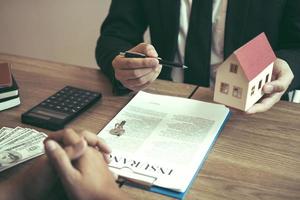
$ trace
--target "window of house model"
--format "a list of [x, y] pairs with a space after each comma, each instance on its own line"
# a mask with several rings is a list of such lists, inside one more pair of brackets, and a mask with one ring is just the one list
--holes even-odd
[[251, 97], [255, 92], [255, 87], [254, 85], [251, 89]]
[[261, 89], [262, 85], [262, 80], [259, 81], [258, 89]]
[[229, 90], [229, 84], [225, 83], [222, 82], [221, 84], [220, 91], [221, 93], [228, 94]]
[[269, 79], [269, 74], [267, 74], [266, 77], [265, 82], [267, 83]]
[[242, 88], [235, 86], [233, 87], [233, 91], [232, 95], [237, 98], [241, 98], [242, 96]]
[[238, 65], [231, 63], [230, 66], [230, 72], [235, 73], [237, 73], [238, 67]]

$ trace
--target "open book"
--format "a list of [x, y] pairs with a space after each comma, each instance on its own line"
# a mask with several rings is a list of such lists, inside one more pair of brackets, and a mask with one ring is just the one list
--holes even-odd
[[151, 184], [150, 190], [156, 192], [165, 194], [179, 199], [183, 197], [193, 179], [197, 174], [198, 170], [205, 160], [211, 146], [212, 146], [230, 113], [229, 109], [222, 105], [203, 102], [196, 100], [139, 92], [110, 122], [99, 134], [99, 137], [104, 138], [113, 151], [111, 157], [110, 169], [117, 174], [129, 180], [144, 184]]

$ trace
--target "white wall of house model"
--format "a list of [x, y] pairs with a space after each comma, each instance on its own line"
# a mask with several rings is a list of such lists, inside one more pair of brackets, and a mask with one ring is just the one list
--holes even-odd
[[231, 107], [245, 111], [247, 110], [261, 98], [264, 94], [262, 90], [264, 84], [271, 81], [273, 66], [276, 57], [269, 43], [265, 34], [262, 33], [249, 42], [235, 51], [232, 55], [227, 58], [221, 66], [220, 65], [217, 71], [214, 94], [214, 101], [224, 104]]

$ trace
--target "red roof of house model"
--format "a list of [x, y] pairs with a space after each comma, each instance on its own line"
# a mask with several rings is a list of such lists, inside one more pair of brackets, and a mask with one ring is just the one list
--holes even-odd
[[276, 57], [271, 47], [265, 34], [266, 33], [262, 33], [235, 51], [234, 54], [239, 62], [241, 67], [243, 70], [246, 76], [249, 81], [253, 79], [269, 65], [273, 62], [275, 61]]

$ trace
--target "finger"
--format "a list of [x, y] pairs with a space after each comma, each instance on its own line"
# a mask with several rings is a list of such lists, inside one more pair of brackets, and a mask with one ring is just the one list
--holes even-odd
[[63, 142], [63, 138], [64, 136], [65, 130], [60, 130], [62, 131], [59, 131], [55, 133], [49, 133], [47, 138], [44, 140], [44, 144], [45, 144], [47, 140], [54, 140], [59, 143], [62, 143]]
[[279, 101], [282, 94], [278, 93], [275, 93], [275, 94], [268, 96], [270, 97], [265, 98], [259, 103], [253, 105], [250, 109], [245, 112], [248, 114], [253, 114], [255, 113], [264, 112], [270, 109], [273, 105]]
[[266, 105], [262, 103], [258, 103], [254, 105], [250, 108], [250, 109], [245, 112], [248, 114], [252, 114], [260, 112], [264, 112], [272, 107], [267, 105]]
[[145, 88], [149, 85], [156, 80], [160, 73], [162, 68], [162, 65], [159, 65], [155, 68], [154, 73], [152, 77], [149, 82], [143, 85]]
[[115, 71], [115, 76], [117, 79], [121, 81], [131, 79], [136, 79], [141, 77], [155, 70], [156, 69], [150, 68], [142, 68], [138, 69], [119, 69]]
[[158, 57], [158, 55], [153, 45], [145, 43], [140, 43], [140, 44], [133, 48], [128, 51], [131, 52], [136, 52], [145, 54], [146, 56], [153, 57]]
[[263, 86], [263, 91], [267, 94], [269, 94], [277, 92], [282, 92], [286, 91], [292, 80], [294, 76], [293, 73], [290, 68], [286, 61], [285, 61], [281, 59], [277, 59], [274, 64], [274, 66], [272, 76], [272, 82], [265, 84], [264, 88]]
[[132, 79], [126, 80], [124, 82], [126, 86], [133, 87], [137, 87], [142, 86], [146, 84], [152, 80], [152, 78], [155, 74], [155, 72], [153, 71], [141, 77], [136, 79]]
[[154, 74], [150, 80], [146, 83], [142, 85], [135, 86], [130, 88], [131, 90], [136, 91], [142, 90], [148, 87], [151, 83], [155, 81], [159, 74], [161, 70], [161, 66], [158, 66], [154, 73]]
[[107, 163], [103, 154], [98, 151], [94, 148], [88, 147], [85, 152], [75, 165], [76, 169], [78, 169], [83, 176], [84, 176], [85, 173], [89, 173], [93, 174], [95, 170], [98, 170], [103, 167], [107, 168]]
[[61, 147], [58, 143], [53, 140], [48, 140], [45, 144], [45, 151], [48, 157], [48, 158], [60, 176], [61, 177], [66, 180], [70, 180], [68, 179], [75, 176], [78, 176], [78, 172], [76, 170], [72, 165], [71, 162], [66, 153]]
[[112, 175], [114, 179], [114, 180], [118, 180], [119, 175], [112, 171], [111, 170]]
[[140, 85], [140, 84], [128, 86], [130, 87], [128, 88], [134, 91], [139, 91], [144, 89], [148, 87], [151, 83], [155, 81], [159, 74], [161, 70], [161, 67], [163, 66], [159, 65], [155, 70], [153, 74], [152, 72], [153, 75], [151, 79], [150, 77], [150, 80], [145, 83]]
[[60, 143], [65, 146], [73, 145], [79, 142], [80, 140], [80, 138], [78, 134], [72, 129], [68, 128], [63, 131], [58, 133], [59, 134], [52, 134], [48, 136], [47, 140], [50, 139]]
[[103, 154], [104, 159], [107, 164], [109, 164], [111, 161], [109, 154]]
[[101, 152], [109, 154], [110, 152], [111, 154], [111, 150], [110, 148], [105, 142], [102, 138], [99, 137], [95, 134], [85, 130], [80, 133], [80, 135], [84, 137], [85, 140], [87, 141], [88, 145], [95, 147], [97, 147]]
[[277, 81], [273, 81], [264, 85], [263, 88], [263, 92], [267, 94], [270, 94], [278, 92], [284, 92], [287, 88], [289, 84], [287, 84], [284, 82], [280, 80], [275, 80]]
[[151, 82], [155, 81], [159, 75], [162, 69], [162, 65], [158, 65], [155, 69], [155, 72], [151, 80], [149, 81]]
[[113, 61], [112, 64], [115, 69], [131, 69], [148, 68], [152, 68], [159, 64], [159, 63], [158, 59], [154, 58], [126, 58], [121, 56], [117, 56]]
[[68, 146], [64, 148], [65, 151], [69, 158], [69, 159], [74, 160], [75, 160], [82, 156], [85, 151], [87, 147], [87, 143], [85, 139], [82, 138], [79, 142], [71, 146]]

